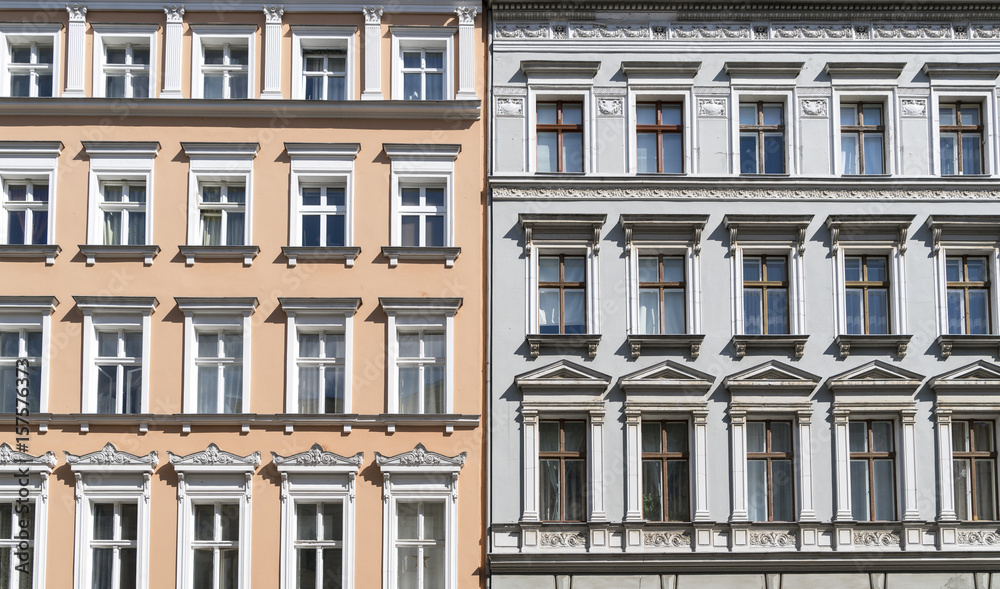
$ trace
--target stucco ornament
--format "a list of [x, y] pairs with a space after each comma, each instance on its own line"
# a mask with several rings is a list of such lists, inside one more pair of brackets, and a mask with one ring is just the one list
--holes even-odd
[[304, 452], [285, 457], [272, 452], [272, 458], [276, 465], [316, 466], [359, 465], [363, 462], [363, 453], [360, 452], [350, 457], [345, 457], [332, 452], [326, 451], [319, 443], [315, 443], [310, 449]]
[[643, 542], [644, 546], [674, 548], [689, 548], [691, 544], [691, 536], [685, 532], [645, 532], [643, 535]]
[[901, 99], [901, 112], [903, 116], [910, 117], [922, 117], [926, 116], [927, 103], [926, 99]]
[[853, 28], [849, 25], [774, 25], [772, 28], [775, 38], [784, 39], [851, 39], [853, 36]]
[[523, 99], [519, 98], [497, 98], [497, 114], [500, 116], [523, 116]]
[[45, 465], [50, 467], [54, 467], [57, 461], [55, 455], [51, 452], [47, 452], [37, 457], [34, 457], [24, 453], [16, 451], [8, 444], [5, 442], [0, 445], [0, 465], [25, 464]]
[[383, 6], [372, 6], [370, 7], [361, 7], [364, 14], [366, 24], [380, 24], [383, 11]]
[[108, 443], [100, 450], [86, 455], [78, 456], [66, 452], [67, 463], [72, 464], [110, 466], [117, 466], [139, 464], [145, 464], [154, 466], [158, 464], [158, 455], [154, 450], [145, 456], [139, 456], [117, 450], [113, 444]]
[[563, 533], [541, 533], [540, 546], [550, 548], [582, 548], [587, 546], [587, 536], [583, 533], [561, 532]]
[[429, 451], [419, 442], [411, 451], [388, 457], [376, 452], [376, 462], [381, 466], [390, 466], [394, 465], [403, 466], [463, 466], [468, 453], [463, 452], [453, 457], [449, 457], [435, 452]]
[[727, 100], [723, 98], [704, 98], [698, 100], [698, 110], [699, 116], [706, 117], [725, 117], [727, 110]]
[[470, 25], [474, 24], [474, 19], [478, 13], [478, 9], [474, 7], [457, 7], [454, 12], [458, 15], [459, 25]]
[[874, 25], [873, 30], [875, 39], [945, 39], [951, 37], [952, 30], [950, 25]]
[[983, 545], [994, 546], [1000, 544], [1000, 534], [996, 531], [960, 531], [958, 534], [958, 543], [965, 545]]
[[741, 26], [717, 25], [690, 25], [686, 26], [674, 26], [672, 29], [673, 37], [684, 39], [748, 39], [752, 36], [749, 27]]
[[502, 38], [548, 38], [549, 31], [548, 27], [538, 27], [526, 25], [503, 25], [499, 24], [495, 26], [495, 36]]
[[869, 531], [861, 532], [855, 531], [853, 537], [853, 541], [854, 545], [867, 546], [898, 546], [900, 543], [900, 537], [898, 533], [885, 531]]
[[824, 117], [828, 116], [828, 101], [824, 98], [812, 98], [808, 99], [803, 99], [800, 101], [802, 112], [804, 116], [818, 117]]
[[749, 537], [749, 542], [750, 546], [771, 547], [795, 547], [797, 542], [795, 536], [789, 533], [773, 532], [761, 532], [759, 533], [751, 533]]
[[610, 116], [622, 116], [624, 108], [622, 100], [610, 98], [608, 99], [598, 99], [598, 106], [599, 114]]

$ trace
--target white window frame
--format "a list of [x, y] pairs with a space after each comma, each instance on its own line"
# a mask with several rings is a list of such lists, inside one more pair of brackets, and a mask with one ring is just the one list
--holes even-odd
[[[404, 216], [416, 217], [421, 221], [418, 225], [418, 243], [414, 245], [394, 244], [406, 247], [447, 247], [449, 234], [453, 232], [448, 203], [451, 199], [450, 178], [446, 178], [443, 184], [425, 181], [419, 182], [404, 180], [399, 183], [398, 193], [394, 194], [394, 199], [398, 199], [398, 214], [393, 216], [393, 223], [399, 225], [397, 236], [401, 242], [402, 236], [402, 220]], [[442, 189], [444, 205], [437, 207], [425, 204], [421, 205], [406, 205], [402, 203], [402, 192], [407, 189], [415, 189], [419, 191], [421, 201], [426, 202], [426, 190], [431, 189]], [[433, 246], [428, 243], [429, 238], [425, 231], [426, 227], [426, 217], [442, 216], [444, 220], [442, 238], [444, 242], [441, 246]]]
[[253, 163], [258, 147], [256, 143], [243, 144], [209, 143], [185, 143], [181, 146], [190, 158], [188, 200], [187, 245], [202, 246], [201, 208], [200, 203], [202, 186], [225, 183], [245, 186], [245, 200], [243, 209], [245, 214], [243, 246], [226, 246], [227, 247], [247, 247], [252, 243]]
[[[192, 35], [192, 45], [191, 88], [192, 98], [200, 99], [204, 98], [204, 48], [222, 45], [246, 46], [248, 51], [247, 79], [248, 89], [246, 99], [251, 100], [257, 98], [256, 73], [257, 62], [256, 49], [256, 34], [259, 28], [255, 25], [191, 25]], [[228, 94], [228, 87], [224, 82], [223, 92]], [[220, 100], [231, 100], [229, 97]]]
[[[240, 331], [243, 340], [242, 371], [242, 413], [249, 413], [251, 374], [251, 317], [256, 309], [258, 303], [256, 298], [225, 298], [175, 297], [178, 307], [184, 315], [184, 393], [183, 412], [189, 414], [198, 414], [198, 388], [196, 363], [198, 342], [198, 335], [201, 331], [216, 332], [221, 330]], [[223, 391], [219, 390], [218, 401], [220, 408], [223, 400]]]
[[466, 451], [452, 457], [429, 451], [420, 443], [413, 450], [394, 456], [384, 456], [376, 451], [376, 462], [383, 475], [383, 524], [382, 589], [398, 589], [397, 570], [397, 503], [402, 502], [439, 502], [445, 505], [445, 586], [436, 589], [455, 589], [458, 585], [458, 482], [461, 469], [466, 459]]
[[238, 504], [240, 512], [238, 583], [236, 589], [249, 589], [251, 583], [252, 537], [252, 511], [251, 507], [253, 475], [260, 464], [260, 452], [255, 452], [244, 457], [220, 450], [213, 442], [206, 450], [183, 456], [168, 451], [169, 459], [178, 477], [177, 565], [176, 589], [191, 589], [193, 585], [193, 570], [194, 504], [223, 503]]
[[[589, 174], [598, 169], [596, 160], [597, 150], [591, 148], [592, 137], [597, 123], [596, 115], [592, 109], [592, 87], [583, 88], [576, 86], [532, 85], [529, 81], [526, 123], [528, 127], [527, 139], [528, 173], [533, 174], [539, 173], [537, 158], [537, 104], [541, 102], [570, 101], [582, 103], [582, 117], [583, 125], [582, 148], [583, 175]], [[582, 174], [581, 172], [540, 172], [546, 174], [573, 176]]]
[[391, 161], [390, 180], [391, 205], [390, 210], [391, 221], [390, 244], [395, 247], [401, 247], [401, 187], [432, 186], [445, 188], [445, 224], [444, 247], [452, 247], [455, 242], [455, 163], [462, 146], [449, 144], [430, 145], [416, 144], [382, 144]]
[[343, 333], [345, 341], [345, 355], [343, 359], [345, 387], [344, 394], [344, 413], [348, 414], [352, 413], [353, 349], [353, 322], [354, 316], [361, 303], [361, 299], [337, 298], [279, 298], [279, 303], [287, 315], [286, 330], [286, 413], [299, 413], [298, 392], [298, 367], [299, 353], [298, 334], [312, 332]]
[[454, 316], [462, 304], [462, 298], [436, 298], [412, 297], [400, 298], [380, 297], [379, 301], [387, 316], [387, 332], [388, 336], [387, 349], [388, 374], [387, 391], [387, 413], [392, 414], [400, 414], [399, 383], [399, 355], [398, 334], [408, 329], [427, 328], [439, 328], [444, 332], [446, 349], [445, 370], [445, 399], [444, 414], [452, 414], [454, 410], [454, 368], [458, 363], [455, 355], [454, 340]]
[[[354, 214], [354, 164], [360, 148], [360, 144], [308, 144], [286, 143], [285, 146], [291, 160], [290, 190], [289, 244], [294, 247], [302, 247], [302, 216], [306, 211], [301, 200], [301, 187], [319, 184], [330, 186], [343, 186], [345, 191], [345, 203], [343, 212], [345, 219], [345, 247], [354, 246], [353, 220]], [[348, 265], [353, 265], [353, 258]]]
[[[56, 192], [58, 175], [56, 171], [58, 158], [63, 146], [61, 142], [1, 142], [0, 147], [0, 180], [3, 184], [3, 200], [5, 207], [0, 213], [0, 244], [6, 244], [8, 232], [6, 208], [7, 200], [7, 183], [30, 181], [49, 184], [48, 206], [47, 245], [56, 244], [55, 233]], [[54, 263], [55, 253], [46, 259], [47, 266]]]
[[[864, 91], [850, 90], [844, 87], [834, 92], [831, 100], [833, 135], [834, 172], [836, 176], [855, 178], [894, 176], [900, 174], [901, 159], [898, 155], [901, 151], [897, 129], [900, 125], [899, 113], [896, 108], [898, 102], [895, 90], [874, 90], [868, 89]], [[841, 104], [858, 104], [856, 103], [878, 104], [883, 107], [883, 174], [845, 174], [842, 158], [842, 135]]]
[[[17, 211], [24, 212], [27, 227], [24, 233], [24, 242], [30, 241], [37, 222], [34, 218], [36, 211], [49, 213], [52, 195], [50, 186], [45, 178], [27, 177], [16, 178], [8, 176], [3, 176], [3, 200], [4, 204], [0, 224], [2, 231], [0, 238], [7, 245], [47, 245], [26, 243], [18, 244], [8, 244], [10, 223], [9, 213]], [[9, 198], [10, 184], [26, 186], [32, 200], [14, 201]], [[34, 189], [36, 185], [40, 186], [45, 185], [49, 188], [48, 201], [43, 205], [40, 200], [34, 200]], [[46, 220], [46, 234], [48, 237], [48, 230], [52, 225], [51, 220]]]
[[[958, 80], [949, 80], [949, 84], [936, 83], [932, 75], [928, 117], [931, 123], [931, 147], [929, 155], [931, 162], [930, 168], [933, 176], [948, 178], [976, 177], [989, 176], [996, 177], [1000, 172], [1000, 150], [997, 146], [997, 141], [1000, 135], [997, 131], [998, 114], [993, 84], [983, 89], [981, 80], [963, 80], [961, 85], [954, 85]], [[953, 176], [942, 176], [941, 164], [940, 127], [940, 105], [956, 102], [979, 103], [983, 128], [983, 167], [982, 174], [961, 174]]]
[[[392, 39], [392, 78], [391, 82], [392, 100], [403, 100], [403, 52], [417, 50], [442, 50], [444, 54], [444, 93], [443, 100], [453, 100], [455, 96], [454, 82], [456, 75], [456, 66], [454, 48], [454, 40], [459, 27], [421, 27], [393, 26], [389, 28]], [[415, 102], [427, 100], [423, 97]]]
[[682, 114], [682, 164], [683, 170], [680, 174], [666, 173], [642, 173], [657, 177], [689, 176], [695, 173], [694, 167], [697, 160], [692, 156], [695, 137], [694, 121], [696, 115], [694, 107], [693, 88], [692, 84], [660, 91], [648, 88], [636, 88], [630, 76], [628, 99], [628, 139], [627, 174], [638, 175], [638, 125], [637, 105], [641, 103], [660, 102], [680, 103]]
[[[84, 146], [90, 159], [87, 244], [104, 246], [103, 216], [104, 210], [104, 184], [144, 184], [146, 189], [146, 200], [143, 207], [133, 207], [145, 209], [145, 243], [135, 245], [148, 245], [153, 243], [154, 179], [153, 173], [154, 161], [160, 147], [157, 142], [84, 142]], [[131, 247], [127, 244], [109, 244], [124, 247]]]
[[[799, 174], [800, 161], [794, 147], [799, 144], [798, 139], [799, 127], [797, 114], [794, 110], [793, 89], [783, 90], [743, 89], [732, 91], [731, 102], [733, 108], [732, 145], [734, 145], [732, 159], [732, 173], [738, 175], [769, 177], [791, 176]], [[739, 109], [744, 104], [757, 103], [762, 101], [766, 103], [781, 103], [783, 107], [784, 123], [784, 135], [783, 140], [785, 152], [784, 172], [777, 174], [769, 174], [762, 172], [742, 174], [741, 169]], [[759, 170], [761, 162], [757, 162]]]
[[[148, 47], [150, 55], [149, 64], [146, 70], [149, 76], [148, 98], [156, 98], [157, 66], [160, 62], [157, 43], [160, 25], [106, 24], [96, 24], [92, 25], [94, 37], [93, 76], [93, 97], [106, 98], [106, 54], [108, 46], [135, 45]], [[125, 91], [126, 97], [114, 97], [120, 99], [132, 99], [130, 86], [126, 83]]]
[[1000, 286], [997, 281], [1000, 276], [1000, 245], [990, 236], [1000, 228], [1000, 217], [981, 216], [977, 217], [954, 217], [946, 215], [933, 215], [928, 217], [926, 224], [932, 231], [934, 262], [935, 305], [938, 336], [950, 336], [949, 329], [947, 290], [947, 258], [951, 256], [982, 256], [988, 259], [989, 296], [991, 329], [989, 335], [1000, 334]]
[[[0, 66], [3, 74], [0, 78], [0, 96], [11, 97], [10, 68], [12, 63], [11, 46], [29, 43], [44, 43], [51, 42], [53, 46], [52, 85], [52, 97], [59, 97], [62, 86], [62, 52], [61, 43], [63, 24], [34, 24], [30, 25], [14, 24], [0, 25]], [[32, 92], [37, 95], [37, 83], [32, 83]]]
[[312, 50], [346, 50], [345, 87], [345, 100], [353, 100], [355, 96], [355, 79], [356, 75], [355, 54], [355, 40], [358, 30], [356, 26], [334, 26], [292, 25], [292, 100], [301, 100], [305, 99], [305, 79], [304, 70], [305, 64], [304, 55]]
[[0, 331], [42, 331], [42, 354], [41, 361], [39, 401], [39, 413], [48, 413], [49, 376], [51, 335], [51, 316], [59, 302], [55, 297], [15, 296], [0, 296]]
[[98, 348], [98, 333], [109, 331], [121, 331], [140, 332], [142, 336], [142, 349], [141, 368], [142, 374], [141, 407], [138, 413], [150, 413], [149, 390], [151, 356], [151, 316], [158, 305], [156, 297], [102, 297], [76, 296], [74, 298], [83, 314], [83, 350], [82, 413], [97, 413], [97, 392], [98, 372], [97, 368]]
[[[31, 504], [34, 508], [34, 528], [27, 532], [29, 536], [32, 579], [31, 589], [45, 589], [48, 518], [48, 479], [57, 462], [55, 455], [51, 451], [36, 457], [16, 451], [5, 442], [0, 445], [0, 503], [13, 503], [12, 511], [18, 509], [19, 502]], [[12, 581], [21, 573], [15, 570]], [[22, 489], [26, 490], [27, 496], [22, 494]], [[12, 550], [12, 559], [17, 559]], [[22, 475], [28, 473], [26, 480]]]
[[149, 582], [150, 532], [150, 486], [151, 476], [158, 464], [157, 452], [153, 451], [143, 457], [116, 450], [112, 443], [107, 443], [102, 450], [79, 456], [65, 452], [67, 461], [75, 477], [77, 501], [76, 510], [76, 535], [74, 545], [74, 589], [85, 589], [91, 586], [91, 546], [94, 503], [120, 502], [137, 504], [137, 586], [147, 586]]
[[318, 444], [314, 444], [310, 450], [286, 457], [271, 452], [273, 461], [281, 479], [281, 501], [282, 505], [281, 534], [281, 579], [280, 589], [295, 589], [297, 564], [295, 547], [297, 526], [296, 504], [303, 503], [341, 502], [343, 507], [343, 534], [342, 538], [343, 574], [342, 582], [345, 589], [354, 589], [356, 543], [355, 538], [355, 484], [358, 471], [363, 461], [364, 455], [361, 451], [350, 458], [326, 451]]

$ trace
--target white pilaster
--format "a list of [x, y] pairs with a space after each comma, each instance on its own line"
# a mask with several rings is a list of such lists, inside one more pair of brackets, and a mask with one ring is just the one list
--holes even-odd
[[800, 508], [799, 521], [816, 521], [813, 498], [813, 482], [811, 466], [811, 411], [801, 411], [797, 414], [799, 435], [797, 456], [798, 462], [797, 468], [800, 476]]
[[163, 98], [182, 98], [181, 81], [183, 47], [182, 43], [184, 7], [175, 5], [165, 7], [166, 20], [164, 50], [164, 81], [163, 88], [159, 96]]
[[921, 520], [917, 500], [916, 454], [915, 445], [915, 410], [902, 411], [903, 446], [904, 509], [903, 519], [909, 521], [916, 521]]
[[261, 95], [262, 99], [281, 99], [281, 68], [282, 64], [281, 53], [282, 20], [283, 6], [265, 5], [263, 9], [265, 15], [264, 54], [264, 87]]
[[365, 82], [364, 90], [361, 96], [362, 100], [384, 100], [381, 84], [381, 17], [384, 10], [380, 5], [376, 7], [362, 7], [365, 18], [364, 61]]
[[627, 487], [625, 521], [643, 521], [642, 502], [641, 451], [641, 414], [634, 410], [626, 410], [626, 489]]
[[85, 97], [84, 86], [84, 72], [86, 49], [86, 22], [87, 6], [73, 4], [65, 6], [69, 16], [66, 79], [66, 89], [62, 96], [69, 97]]
[[836, 513], [833, 521], [853, 521], [852, 515], [850, 485], [850, 475], [849, 468], [850, 464], [849, 447], [849, 414], [842, 410], [834, 410], [834, 435], [836, 470]]
[[708, 505], [707, 445], [707, 411], [699, 410], [693, 412], [694, 434], [694, 514], [693, 521], [700, 522], [711, 521]]
[[954, 476], [952, 460], [953, 451], [952, 432], [951, 411], [944, 409], [935, 409], [935, 415], [937, 423], [938, 463], [937, 476], [939, 488], [939, 513], [937, 519], [941, 521], [957, 521], [957, 515], [955, 509]]
[[730, 410], [730, 416], [732, 432], [732, 457], [733, 461], [732, 478], [732, 513], [729, 521], [740, 522], [748, 521], [748, 513], [747, 509], [748, 497], [746, 474], [747, 469], [746, 448], [746, 416], [745, 411], [736, 411]]
[[459, 89], [455, 98], [459, 100], [468, 99], [478, 99], [475, 89], [475, 64], [477, 60], [475, 52], [475, 18], [479, 9], [472, 7], [458, 7], [455, 11], [458, 16], [459, 24], [459, 49], [458, 53], [459, 71]]
[[589, 521], [594, 522], [602, 522], [607, 521], [604, 505], [604, 490], [603, 451], [603, 429], [605, 414], [601, 411], [591, 411], [590, 416], [590, 423], [589, 452], [590, 458], [589, 463], [591, 486], [591, 510]]
[[522, 410], [522, 414], [524, 433], [523, 468], [525, 483], [523, 487], [523, 500], [524, 510], [521, 520], [535, 522], [539, 521], [538, 504], [540, 490], [538, 472], [538, 413], [533, 410]]

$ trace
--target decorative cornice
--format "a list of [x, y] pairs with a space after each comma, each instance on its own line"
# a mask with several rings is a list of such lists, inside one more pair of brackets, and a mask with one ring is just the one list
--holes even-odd
[[39, 467], [47, 472], [56, 465], [57, 461], [55, 454], [51, 451], [38, 456], [34, 456], [15, 450], [5, 442], [0, 445], [0, 467], [12, 466], [25, 467], [31, 470], [38, 470]]
[[630, 200], [644, 198], [660, 200], [668, 199], [681, 200], [859, 200], [917, 201], [921, 200], [942, 201], [1000, 201], [1000, 190], [993, 188], [978, 188], [970, 190], [950, 189], [938, 189], [860, 188], [856, 189], [819, 187], [811, 188], [792, 187], [784, 188], [776, 187], [758, 188], [748, 184], [746, 188], [731, 187], [672, 187], [668, 186], [624, 187], [586, 187], [553, 185], [549, 187], [496, 186], [492, 188], [493, 198], [550, 200], [557, 199], [615, 199]]
[[216, 443], [210, 443], [206, 450], [186, 455], [177, 455], [168, 451], [170, 463], [177, 469], [182, 470], [189, 468], [196, 469], [218, 467], [244, 467], [252, 470], [260, 465], [260, 452], [256, 451], [249, 455], [243, 456], [220, 450]]
[[158, 465], [158, 456], [155, 450], [144, 456], [140, 456], [117, 450], [113, 444], [109, 442], [99, 451], [79, 456], [74, 455], [68, 452], [64, 452], [67, 462], [74, 471], [77, 467], [94, 466], [111, 467], [148, 466], [150, 471]]
[[427, 450], [422, 443], [418, 443], [413, 450], [392, 456], [385, 456], [375, 451], [376, 462], [381, 470], [387, 467], [405, 467], [418, 469], [424, 467], [449, 467], [458, 470], [466, 463], [467, 452], [463, 452], [455, 456], [451, 457]]
[[350, 457], [345, 457], [335, 453], [324, 450], [320, 444], [316, 443], [307, 451], [285, 457], [279, 455], [272, 451], [271, 453], [273, 461], [280, 471], [284, 466], [325, 467], [345, 466], [357, 468], [363, 463], [364, 452], [359, 452]]

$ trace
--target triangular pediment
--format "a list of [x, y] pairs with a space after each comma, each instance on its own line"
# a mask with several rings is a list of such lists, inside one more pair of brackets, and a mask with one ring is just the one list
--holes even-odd
[[543, 386], [600, 386], [606, 387], [611, 382], [611, 376], [567, 360], [559, 360], [559, 361], [515, 377], [515, 383], [519, 388]]
[[876, 360], [834, 376], [830, 380], [839, 384], [862, 383], [893, 381], [901, 383], [909, 383], [922, 381], [925, 376]]
[[932, 379], [932, 384], [943, 381], [954, 381], [958, 380], [967, 381], [995, 381], [1000, 380], [1000, 366], [981, 360], [959, 368], [939, 376]]
[[726, 385], [730, 386], [736, 383], [757, 384], [770, 384], [774, 386], [791, 385], [803, 385], [814, 386], [819, 383], [821, 377], [776, 360], [772, 360], [732, 375], [726, 378]]
[[632, 391], [702, 393], [707, 391], [715, 380], [714, 376], [698, 371], [677, 362], [667, 360], [624, 376], [619, 381], [620, 387], [628, 394]]
[[941, 401], [952, 403], [962, 401], [984, 406], [989, 405], [995, 406], [1000, 404], [1000, 365], [980, 360], [931, 379], [930, 384]]

